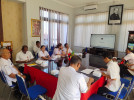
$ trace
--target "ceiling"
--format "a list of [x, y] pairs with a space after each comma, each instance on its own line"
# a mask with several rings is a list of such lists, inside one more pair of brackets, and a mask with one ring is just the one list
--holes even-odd
[[89, 5], [94, 4], [98, 4], [112, 2], [117, 2], [121, 0], [53, 0], [55, 1], [63, 4], [69, 6], [73, 8], [78, 7]]

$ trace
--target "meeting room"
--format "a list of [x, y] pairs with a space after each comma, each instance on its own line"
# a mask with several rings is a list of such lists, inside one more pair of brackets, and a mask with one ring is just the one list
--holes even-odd
[[134, 100], [134, 0], [0, 0], [0, 100]]

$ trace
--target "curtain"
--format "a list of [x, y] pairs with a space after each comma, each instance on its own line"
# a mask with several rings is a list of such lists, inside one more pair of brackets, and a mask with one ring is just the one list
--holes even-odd
[[78, 15], [75, 20], [75, 25], [74, 42], [74, 46], [85, 47], [90, 47], [90, 38], [91, 34], [116, 34], [116, 38], [115, 49], [119, 51], [123, 52], [125, 51], [127, 47], [128, 37], [129, 31], [134, 31], [134, 11], [133, 9], [131, 10], [124, 10], [123, 15], [122, 24], [120, 25], [109, 25], [107, 24], [108, 18], [108, 12], [102, 13], [92, 14], [82, 15]]
[[104, 13], [91, 14], [85, 15], [80, 15], [76, 17], [75, 22], [75, 27], [74, 42], [74, 46], [89, 47], [90, 47], [90, 38], [91, 34], [106, 34], [107, 26], [107, 15], [108, 13], [106, 12]]
[[69, 18], [68, 15], [63, 13], [59, 12], [44, 8], [40, 7], [40, 17], [42, 24], [42, 34], [41, 38], [42, 44], [43, 44], [49, 47], [50, 48], [52, 46], [56, 46], [58, 42], [59, 43], [65, 44], [67, 41], [68, 25]]
[[125, 10], [123, 15], [123, 19], [119, 34], [119, 41], [118, 50], [121, 51], [125, 51], [127, 47], [128, 39], [129, 30], [130, 31], [134, 31], [134, 10]]

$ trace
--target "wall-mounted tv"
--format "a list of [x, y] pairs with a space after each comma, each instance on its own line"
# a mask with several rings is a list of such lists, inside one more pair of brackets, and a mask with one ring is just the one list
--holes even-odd
[[90, 47], [100, 48], [109, 49], [114, 49], [115, 47], [115, 41], [116, 35], [114, 34], [91, 34], [90, 43]]

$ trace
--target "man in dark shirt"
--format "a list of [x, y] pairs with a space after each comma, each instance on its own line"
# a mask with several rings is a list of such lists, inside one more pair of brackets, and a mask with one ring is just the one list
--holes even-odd
[[110, 20], [120, 20], [119, 13], [118, 15], [119, 9], [118, 8], [114, 8], [114, 13], [110, 16]]

